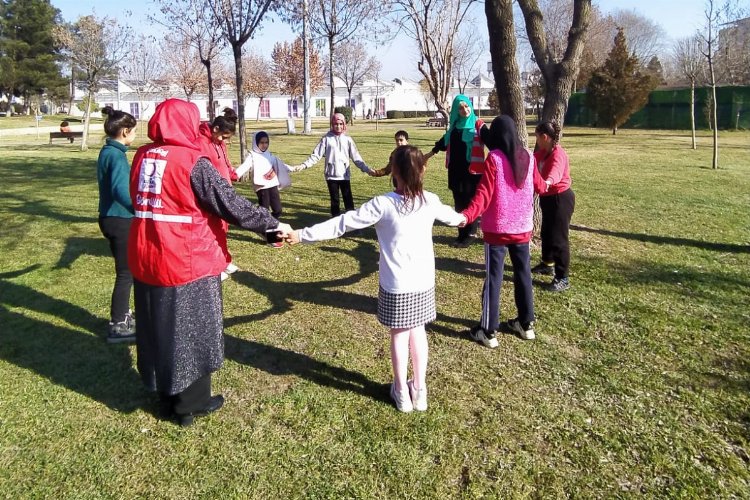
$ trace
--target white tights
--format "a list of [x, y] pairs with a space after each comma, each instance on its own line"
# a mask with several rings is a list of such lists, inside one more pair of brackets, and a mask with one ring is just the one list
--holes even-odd
[[407, 329], [392, 328], [390, 332], [391, 336], [391, 354], [395, 388], [399, 392], [406, 390], [409, 352], [411, 351], [412, 360], [413, 382], [414, 389], [419, 390], [426, 387], [426, 374], [428, 358], [428, 346], [426, 333], [424, 325]]

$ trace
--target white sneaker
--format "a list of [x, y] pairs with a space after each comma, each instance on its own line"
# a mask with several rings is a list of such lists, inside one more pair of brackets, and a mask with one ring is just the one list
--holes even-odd
[[224, 272], [228, 274], [231, 274], [239, 270], [239, 268], [231, 262], [229, 262]]
[[532, 321], [524, 325], [516, 318], [508, 321], [507, 324], [510, 329], [519, 334], [520, 337], [525, 340], [535, 340], [535, 333], [533, 328], [534, 324]]
[[230, 275], [225, 272], [223, 270], [220, 274], [221, 280], [222, 282], [228, 279]]
[[407, 390], [402, 392], [398, 394], [395, 388], [395, 383], [391, 383], [390, 396], [392, 400], [393, 400], [398, 410], [405, 413], [412, 412], [414, 408], [412, 402], [411, 398]]
[[407, 384], [414, 409], [418, 411], [427, 411], [427, 391], [426, 387], [422, 387], [422, 388], [418, 390], [414, 389], [413, 380], [408, 380]]
[[471, 329], [469, 333], [471, 338], [476, 341], [481, 343], [486, 347], [494, 349], [498, 347], [498, 341], [495, 332], [486, 332], [481, 326], [477, 325]]

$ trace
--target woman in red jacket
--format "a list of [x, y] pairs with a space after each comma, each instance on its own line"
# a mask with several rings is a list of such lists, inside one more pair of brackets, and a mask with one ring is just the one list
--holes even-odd
[[542, 213], [541, 235], [542, 243], [542, 262], [532, 268], [532, 272], [555, 276], [547, 288], [551, 291], [560, 292], [569, 288], [569, 265], [570, 261], [569, 238], [569, 227], [575, 204], [575, 196], [571, 188], [571, 182], [569, 161], [566, 151], [558, 144], [561, 130], [557, 123], [547, 121], [539, 124], [535, 130], [536, 139], [535, 156], [542, 177], [548, 186], [547, 192], [540, 194], [540, 206]]

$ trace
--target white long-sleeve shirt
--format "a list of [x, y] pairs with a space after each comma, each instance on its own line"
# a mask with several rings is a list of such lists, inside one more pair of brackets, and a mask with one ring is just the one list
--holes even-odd
[[323, 136], [309, 157], [300, 166], [297, 170], [302, 170], [314, 166], [321, 158], [325, 158], [325, 165], [324, 174], [326, 179], [335, 180], [350, 180], [350, 158], [359, 169], [365, 173], [369, 173], [371, 169], [363, 160], [354, 142], [348, 135], [344, 134], [337, 135], [330, 131]]
[[404, 197], [394, 192], [378, 196], [368, 201], [355, 211], [350, 211], [319, 224], [303, 229], [300, 233], [300, 241], [307, 243], [336, 238], [348, 231], [365, 228], [374, 225], [377, 233], [380, 248], [379, 271], [380, 286], [389, 293], [423, 292], [435, 286], [435, 262], [432, 238], [432, 226], [436, 220], [455, 227], [465, 220], [463, 216], [455, 212], [450, 206], [442, 204], [437, 195], [424, 191], [425, 202], [415, 201], [416, 207], [410, 211], [403, 211]]

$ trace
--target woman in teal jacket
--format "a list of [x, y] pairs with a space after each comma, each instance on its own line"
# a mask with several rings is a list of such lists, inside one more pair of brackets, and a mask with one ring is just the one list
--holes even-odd
[[115, 263], [116, 277], [111, 299], [110, 320], [107, 341], [111, 343], [128, 342], [135, 342], [135, 323], [129, 305], [133, 280], [127, 263], [127, 242], [134, 211], [129, 191], [130, 165], [125, 153], [135, 137], [136, 120], [131, 114], [106, 106], [101, 113], [108, 116], [103, 127], [107, 136], [106, 143], [100, 152], [97, 163], [97, 174], [99, 190], [99, 226], [102, 233], [108, 240]]

